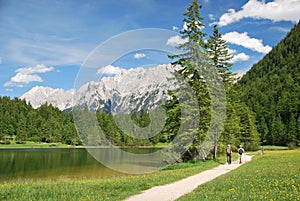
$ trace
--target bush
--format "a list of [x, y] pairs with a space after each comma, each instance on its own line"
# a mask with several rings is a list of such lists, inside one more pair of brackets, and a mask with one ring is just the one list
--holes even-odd
[[8, 140], [4, 140], [6, 141], [0, 141], [0, 144], [6, 144], [7, 145], [12, 143]]
[[26, 142], [24, 141], [16, 141], [16, 144], [26, 144]]
[[288, 149], [293, 150], [298, 148], [296, 144], [297, 143], [291, 142], [288, 144]]

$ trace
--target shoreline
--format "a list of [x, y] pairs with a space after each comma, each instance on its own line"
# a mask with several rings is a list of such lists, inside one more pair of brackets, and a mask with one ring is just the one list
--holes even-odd
[[86, 146], [82, 145], [76, 146], [58, 143], [28, 143], [23, 144], [0, 144], [0, 150], [20, 149], [61, 149], [66, 148], [75, 149], [82, 148], [86, 149], [99, 148], [119, 148], [123, 149], [130, 148], [134, 149], [137, 148], [141, 149], [145, 148], [146, 149], [153, 148], [160, 149], [166, 147], [167, 147], [167, 145], [161, 146], [162, 145], [158, 146]]

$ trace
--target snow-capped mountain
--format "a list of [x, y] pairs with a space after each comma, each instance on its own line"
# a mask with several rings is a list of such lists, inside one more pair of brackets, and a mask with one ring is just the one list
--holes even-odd
[[53, 106], [57, 107], [61, 110], [72, 107], [73, 106], [72, 102], [72, 98], [74, 93], [74, 90], [64, 91], [66, 90], [60, 89], [55, 89], [48, 87], [39, 86], [35, 86], [29, 91], [23, 94], [20, 98], [20, 99], [24, 99], [29, 103], [31, 104], [33, 108], [37, 108], [39, 107], [46, 102], [53, 105]]
[[47, 87], [35, 87], [20, 97], [30, 103], [35, 108], [40, 107], [43, 103], [48, 102], [62, 110], [70, 108], [76, 105], [81, 106], [87, 105], [89, 109], [94, 111], [100, 108], [103, 108], [108, 111], [114, 113], [123, 112], [138, 111], [143, 108], [147, 110], [150, 110], [161, 104], [167, 97], [167, 90], [171, 89], [172, 85], [168, 79], [168, 78], [172, 77], [171, 70], [172, 72], [171, 65], [167, 64], [165, 65], [161, 65], [151, 68], [139, 68], [124, 70], [112, 77], [104, 77], [98, 82], [91, 81], [83, 85], [77, 90], [64, 91], [61, 89], [54, 89]]

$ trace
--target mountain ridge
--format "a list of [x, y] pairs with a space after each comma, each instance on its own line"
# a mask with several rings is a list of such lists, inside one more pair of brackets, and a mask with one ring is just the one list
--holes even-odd
[[70, 90], [66, 91], [62, 89], [55, 89], [48, 87], [36, 86], [21, 96], [20, 99], [24, 99], [34, 107], [32, 108], [37, 108], [46, 103], [51, 104], [61, 110], [65, 110], [75, 106], [82, 106], [87, 105], [89, 109], [95, 111], [99, 109], [108, 108], [108, 112], [118, 113], [119, 112], [129, 112], [135, 110], [140, 110], [144, 107], [148, 107], [149, 110], [153, 109], [167, 98], [167, 90], [172, 87], [167, 78], [172, 77], [172, 71], [171, 64], [164, 64], [149, 68], [140, 68], [124, 70], [111, 77], [103, 77], [99, 82], [93, 81], [86, 83], [76, 90]]

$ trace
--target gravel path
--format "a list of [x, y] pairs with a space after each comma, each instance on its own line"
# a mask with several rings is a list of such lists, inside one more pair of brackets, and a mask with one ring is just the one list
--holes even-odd
[[239, 167], [245, 163], [251, 161], [252, 157], [253, 156], [245, 155], [243, 157], [243, 163], [239, 164], [237, 160], [230, 165], [225, 164], [214, 168], [186, 178], [172, 183], [160, 186], [157, 186], [142, 192], [143, 193], [128, 198], [124, 201], [171, 201], [175, 200], [183, 195], [191, 192], [200, 185], [212, 180], [219, 176], [227, 173]]

